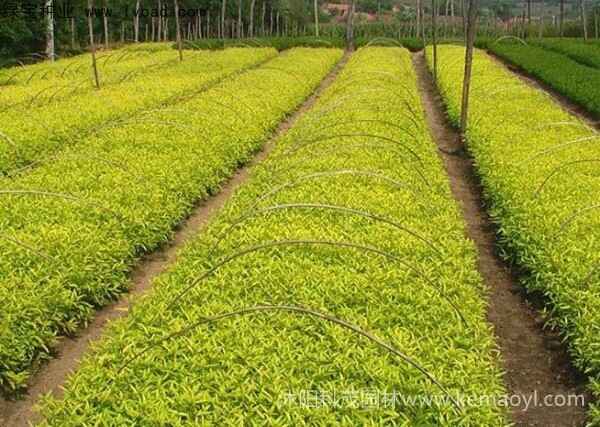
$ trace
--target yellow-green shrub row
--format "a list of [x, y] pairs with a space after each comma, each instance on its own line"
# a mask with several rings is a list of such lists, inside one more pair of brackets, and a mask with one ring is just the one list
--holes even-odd
[[[0, 302], [0, 388], [6, 392], [22, 388], [35, 365], [47, 356], [58, 335], [72, 333], [93, 314], [95, 308], [103, 305], [125, 290], [129, 270], [140, 255], [155, 248], [168, 239], [173, 229], [197, 202], [210, 194], [263, 144], [277, 124], [311, 92], [341, 56], [340, 50], [299, 50], [292, 50], [260, 67], [216, 85], [202, 94], [177, 104], [159, 109], [102, 131], [63, 151], [54, 161], [45, 164], [20, 177], [0, 181]], [[235, 55], [252, 55], [239, 51]]]
[[[68, 98], [96, 90], [92, 72], [91, 59], [87, 56], [87, 63], [79, 60], [59, 69], [45, 69], [33, 71], [27, 67], [14, 71], [14, 76], [26, 76], [22, 81], [8, 86], [0, 87], [0, 112], [10, 109], [28, 112], [35, 108], [44, 108], [51, 102], [55, 103]], [[160, 72], [162, 68], [176, 65], [179, 60], [177, 52], [171, 49], [154, 53], [142, 51], [117, 50], [99, 57], [97, 61], [101, 86], [105, 87], [115, 85], [132, 80], [144, 74]]]
[[222, 78], [266, 60], [276, 55], [276, 51], [270, 48], [266, 49], [231, 49], [220, 52], [189, 52], [183, 63], [159, 69], [156, 73], [145, 73], [132, 80], [97, 90], [87, 90], [76, 96], [50, 102], [43, 107], [24, 112], [19, 109], [10, 109], [0, 112], [0, 174], [9, 172], [39, 161], [52, 161], [52, 154], [65, 145], [74, 143], [83, 137], [94, 132], [108, 122], [127, 117], [146, 109], [150, 109], [174, 102], [182, 96], [190, 96]]
[[[595, 395], [600, 396], [600, 238], [600, 137], [598, 133], [561, 108], [547, 95], [526, 85], [482, 52], [476, 52], [473, 71], [474, 79], [468, 131], [468, 147], [474, 158], [486, 195], [490, 202], [492, 216], [498, 223], [502, 244], [508, 256], [529, 273], [525, 281], [529, 289], [541, 292], [547, 297], [552, 320], [564, 333], [577, 366], [589, 375]], [[440, 50], [440, 87], [452, 120], [458, 122], [464, 50], [460, 47], [442, 46]], [[595, 422], [600, 422], [600, 414], [596, 408], [592, 416]]]
[[[88, 53], [56, 60], [55, 62], [43, 61], [30, 65], [22, 65], [0, 69], [0, 87], [7, 90], [10, 86], [25, 85], [39, 80], [50, 81], [57, 78], [91, 76], [91, 54]], [[146, 54], [160, 54], [173, 51], [171, 43], [141, 43], [107, 51], [101, 50], [96, 53], [98, 69], [103, 73], [110, 72], [114, 69], [113, 65], [118, 64], [124, 65], [131, 61], [135, 61]]]
[[[365, 48], [356, 52], [334, 83], [280, 142], [267, 161], [255, 168], [252, 176], [202, 234], [184, 250], [174, 268], [155, 282], [155, 291], [135, 305], [129, 317], [113, 325], [107, 337], [83, 363], [66, 387], [65, 400], [45, 403], [48, 426], [103, 425], [311, 425], [494, 426], [507, 424], [503, 409], [489, 403], [503, 391], [491, 329], [486, 321], [485, 292], [476, 267], [476, 248], [466, 237], [461, 214], [450, 192], [448, 181], [425, 123], [409, 52], [398, 48]], [[321, 318], [289, 310], [290, 305], [332, 315], [368, 331], [417, 362], [448, 391], [447, 395], [414, 367], [357, 333]], [[149, 345], [184, 329], [204, 318], [260, 305], [262, 310], [203, 325], [153, 347]], [[231, 261], [224, 264], [187, 293], [181, 292], [229, 257]], [[464, 403], [460, 411], [451, 405], [450, 396]], [[288, 306], [288, 310], [275, 310], [272, 306]], [[297, 69], [308, 67], [299, 59]]]

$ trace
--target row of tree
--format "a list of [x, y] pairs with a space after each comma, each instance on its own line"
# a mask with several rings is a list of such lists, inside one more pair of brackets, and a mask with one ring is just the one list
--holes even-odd
[[[107, 47], [115, 43], [174, 40], [179, 33], [185, 39], [312, 35], [323, 36], [345, 36], [348, 15], [353, 15], [352, 22], [357, 21], [359, 34], [364, 37], [382, 36], [404, 38], [414, 37], [431, 38], [434, 10], [439, 22], [441, 37], [463, 37], [465, 33], [465, 16], [468, 9], [467, 0], [412, 0], [404, 4], [388, 0], [339, 0], [352, 5], [350, 12], [333, 22], [329, 22], [332, 18], [321, 11], [322, 4], [315, 0], [176, 0], [69, 0], [33, 0], [37, 10], [46, 13], [0, 15], [0, 57], [17, 57], [28, 53], [45, 51], [47, 56], [54, 58], [57, 52], [79, 51], [89, 45], [88, 14], [97, 44]], [[598, 34], [600, 25], [600, 0], [536, 0], [522, 0], [483, 0], [480, 11], [480, 33], [491, 36], [507, 33], [524, 36], [532, 33], [589, 37]], [[176, 31], [175, 6], [180, 10], [180, 32]], [[368, 13], [370, 20], [375, 16], [375, 22], [361, 22]]]

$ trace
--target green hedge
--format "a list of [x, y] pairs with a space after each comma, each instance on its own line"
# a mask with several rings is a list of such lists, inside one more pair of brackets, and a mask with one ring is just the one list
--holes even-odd
[[[600, 398], [600, 216], [598, 206], [600, 190], [600, 141], [596, 132], [565, 111], [544, 93], [528, 86], [482, 52], [476, 52], [474, 61], [468, 146], [475, 160], [492, 216], [498, 224], [502, 247], [505, 254], [526, 272], [525, 283], [529, 290], [541, 292], [546, 298], [551, 322], [562, 331], [577, 367], [589, 376], [593, 393]], [[439, 84], [451, 119], [457, 124], [460, 118], [461, 86], [464, 63], [464, 49], [459, 47], [441, 47], [440, 53]], [[597, 405], [591, 409], [592, 426], [600, 424], [600, 413]]]
[[515, 65], [539, 79], [557, 91], [585, 108], [592, 113], [600, 116], [600, 69], [595, 69], [581, 64], [559, 53], [553, 52], [537, 46], [505, 43], [490, 43], [487, 48], [493, 53]]
[[575, 61], [588, 66], [600, 69], [600, 43], [596, 42], [586, 42], [581, 39], [543, 39], [539, 40], [532, 40], [529, 42], [548, 50], [560, 53]]
[[[133, 63], [132, 71], [140, 70], [122, 83], [105, 85], [104, 75], [101, 75], [101, 90], [92, 89], [89, 82], [79, 80], [68, 77], [61, 83], [39, 81], [42, 86], [49, 86], [38, 91], [34, 96], [36, 105], [32, 105], [30, 85], [6, 88], [8, 94], [15, 94], [16, 98], [22, 97], [16, 106], [7, 105], [0, 113], [0, 176], [39, 161], [52, 161], [51, 155], [66, 146], [75, 144], [80, 139], [104, 126], [110, 126], [139, 112], [174, 103], [181, 98], [203, 90], [221, 79], [273, 57], [277, 53], [274, 49], [266, 48], [259, 50], [232, 49], [221, 52], [189, 52], [183, 63], [170, 61], [165, 65], [150, 72], [145, 72]], [[147, 56], [134, 51], [132, 55], [141, 59], [143, 65]], [[159, 55], [171, 54], [175, 57], [173, 50]], [[83, 62], [86, 69], [90, 64]], [[68, 94], [75, 89], [75, 94]], [[60, 93], [67, 93], [62, 98]]]

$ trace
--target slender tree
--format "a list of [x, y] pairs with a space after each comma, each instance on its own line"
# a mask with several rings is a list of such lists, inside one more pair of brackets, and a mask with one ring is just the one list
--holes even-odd
[[225, 38], [226, 28], [225, 29], [225, 24], [226, 18], [225, 20], [226, 12], [226, 0], [222, 0], [221, 20], [221, 37], [224, 38]]
[[416, 38], [419, 38], [421, 34], [421, 0], [416, 0], [416, 13], [415, 18]]
[[180, 62], [183, 61], [182, 39], [181, 34], [180, 22], [179, 11], [179, 7], [178, 0], [174, 0], [174, 10], [176, 26], [176, 40], [178, 48], [179, 54], [179, 58]]
[[137, 0], [136, 3], [134, 21], [134, 42], [137, 43], [139, 42], [140, 16], [140, 1], [142, 0]]
[[248, 33], [248, 37], [254, 37], [254, 24], [255, 6], [256, 0], [251, 0], [250, 6], [249, 19]]
[[354, 50], [354, 28], [353, 24], [354, 18], [354, 9], [355, 5], [354, 0], [348, 0], [348, 7], [346, 25], [346, 49], [350, 51]]
[[564, 20], [565, 4], [565, 0], [560, 0], [560, 4], [559, 21], [559, 33], [560, 37], [564, 37]]
[[97, 89], [100, 89], [100, 85], [98, 72], [96, 60], [96, 49], [94, 39], [94, 31], [93, 26], [92, 15], [91, 11], [93, 10], [93, 0], [88, 0], [88, 7], [89, 11], [87, 19], [88, 23], [89, 37], [90, 46], [92, 61], [92, 65], [94, 76], [95, 84]]
[[104, 37], [104, 43], [105, 49], [109, 49], [109, 35], [108, 14], [108, 0], [104, 0], [104, 8], [102, 12], [103, 19]]
[[585, 0], [580, 0], [580, 4], [581, 20], [583, 31], [584, 40], [587, 41], [589, 37], [588, 38], [587, 19], [587, 14], [585, 4]]
[[432, 0], [432, 37], [433, 59], [433, 77], [435, 82], [437, 83], [438, 69], [437, 41], [437, 0]]
[[319, 17], [318, 0], [313, 0], [314, 12], [314, 18], [315, 32], [315, 36], [318, 37], [319, 37]]
[[244, 0], [238, 0], [238, 9], [237, 24], [236, 35], [238, 39], [242, 38], [243, 34], [242, 33], [242, 1]]
[[266, 26], [265, 28], [266, 22], [266, 0], [263, 0], [262, 5], [261, 27], [261, 32], [262, 36], [265, 36], [266, 34]]
[[71, 43], [71, 48], [74, 49], [75, 49], [76, 43], [76, 31], [75, 18], [71, 16], [70, 21]]
[[161, 6], [162, 8], [161, 0], [158, 0], [158, 11], [157, 24], [157, 41], [160, 42], [162, 37], [162, 13]]
[[45, 0], [44, 6], [45, 6], [44, 10], [46, 18], [46, 57], [51, 61], [55, 61], [55, 43], [54, 16], [52, 6], [53, 8], [53, 0]]
[[544, 23], [545, 5], [544, 0], [540, 0], [540, 17], [539, 30], [538, 37], [541, 38], [543, 37], [544, 27]]
[[467, 26], [465, 60], [465, 66], [462, 92], [461, 115], [460, 129], [461, 135], [464, 139], [466, 133], [468, 122], [468, 115], [470, 91], [471, 77], [472, 72], [473, 52], [477, 29], [478, 7], [478, 0], [469, 0], [469, 4], [467, 14]]

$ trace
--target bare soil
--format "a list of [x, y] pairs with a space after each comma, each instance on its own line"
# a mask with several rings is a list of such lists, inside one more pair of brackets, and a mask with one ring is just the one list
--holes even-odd
[[114, 303], [98, 311], [92, 321], [74, 337], [64, 337], [55, 349], [57, 356], [44, 365], [30, 380], [26, 396], [20, 400], [8, 400], [0, 399], [0, 427], [24, 427], [40, 421], [40, 416], [35, 407], [42, 395], [50, 393], [59, 399], [63, 393], [62, 387], [70, 374], [76, 371], [80, 362], [94, 341], [101, 339], [103, 332], [109, 323], [126, 315], [132, 302], [138, 297], [150, 291], [154, 279], [176, 262], [178, 252], [188, 241], [200, 232], [210, 219], [227, 201], [238, 187], [248, 179], [252, 167], [266, 158], [278, 139], [285, 134], [304, 113], [311, 108], [321, 94], [334, 80], [349, 58], [350, 54], [346, 53], [342, 59], [324, 79], [317, 88], [296, 111], [279, 125], [271, 137], [251, 161], [223, 184], [218, 194], [199, 202], [192, 212], [177, 228], [171, 241], [162, 248], [143, 257], [131, 273], [130, 292]]
[[449, 123], [441, 99], [426, 65], [424, 55], [420, 52], [413, 55], [414, 65], [418, 75], [422, 98], [432, 136], [439, 148], [439, 152], [448, 174], [453, 195], [461, 207], [467, 226], [468, 237], [474, 242], [478, 251], [478, 269], [489, 291], [488, 319], [493, 326], [502, 359], [505, 383], [510, 395], [529, 395], [536, 393], [540, 400], [549, 395], [584, 395], [585, 406], [529, 406], [526, 410], [525, 405], [511, 408], [511, 421], [520, 426], [560, 427], [585, 425], [587, 405], [591, 396], [586, 392], [584, 377], [573, 368], [566, 350], [557, 333], [544, 328], [544, 319], [530, 303], [519, 284], [519, 274], [497, 255], [497, 236], [495, 227], [485, 209], [485, 203], [480, 183], [475, 171], [472, 159], [462, 145], [458, 132]]

